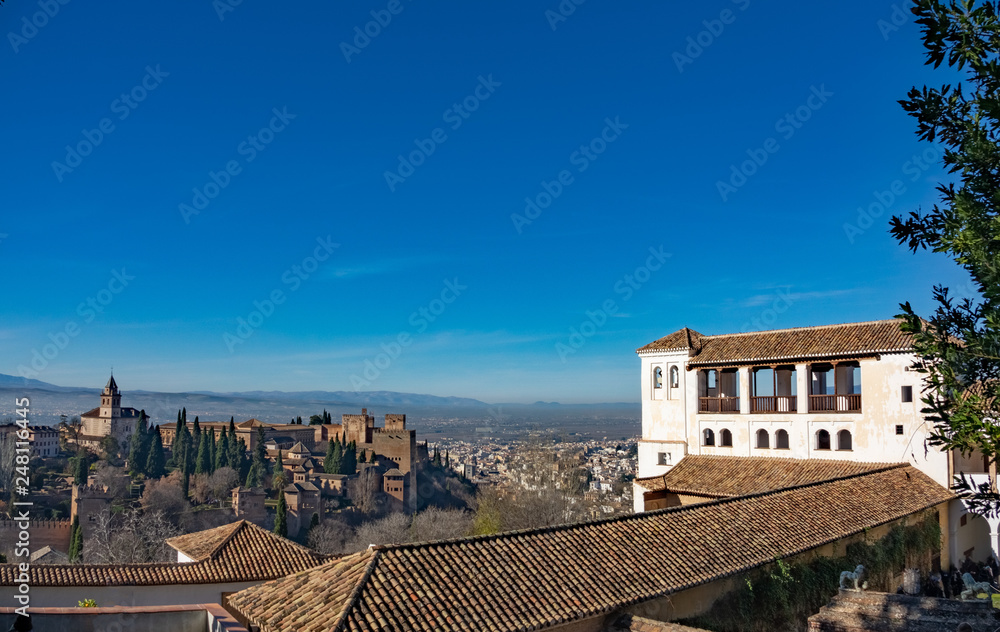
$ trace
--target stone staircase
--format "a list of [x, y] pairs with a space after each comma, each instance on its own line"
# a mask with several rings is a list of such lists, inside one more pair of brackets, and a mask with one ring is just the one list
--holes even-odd
[[813, 632], [949, 632], [957, 630], [960, 624], [967, 623], [973, 632], [994, 632], [1000, 629], [1000, 611], [994, 609], [989, 601], [964, 601], [872, 592], [858, 592], [841, 590], [832, 601], [808, 620], [808, 631]]

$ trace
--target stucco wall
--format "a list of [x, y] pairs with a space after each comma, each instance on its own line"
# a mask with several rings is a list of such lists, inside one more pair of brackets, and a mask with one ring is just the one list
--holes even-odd
[[155, 586], [105, 586], [101, 587], [89, 586], [55, 587], [35, 586], [31, 588], [31, 607], [77, 607], [79, 600], [92, 599], [100, 606], [163, 606], [179, 604], [206, 603], [222, 604], [222, 594], [236, 592], [263, 582], [239, 582], [224, 584], [198, 584]]

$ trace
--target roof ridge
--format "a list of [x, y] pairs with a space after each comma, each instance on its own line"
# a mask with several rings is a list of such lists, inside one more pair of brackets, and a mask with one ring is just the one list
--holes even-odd
[[350, 611], [354, 608], [357, 602], [360, 598], [365, 586], [373, 573], [377, 562], [381, 556], [381, 549], [370, 547], [373, 552], [372, 558], [366, 565], [362, 575], [356, 583], [342, 609], [339, 617], [332, 627], [331, 632], [338, 632], [342, 627], [349, 616]]
[[892, 318], [887, 319], [829, 324], [793, 327], [778, 329], [763, 330], [744, 332], [736, 332], [720, 334], [704, 335], [701, 337], [706, 338], [738, 337], [797, 331], [827, 329], [843, 327], [889, 323], [893, 322], [900, 323], [902, 319]]
[[913, 468], [912, 464], [905, 462], [889, 463], [879, 468], [812, 482], [803, 483], [786, 487], [747, 494], [710, 500], [705, 502], [678, 506], [582, 522], [560, 524], [534, 528], [507, 531], [488, 535], [468, 536], [422, 542], [385, 545], [371, 545], [372, 549], [380, 551], [404, 550], [451, 545], [461, 543], [482, 542], [525, 535], [567, 531], [599, 525], [643, 519], [647, 517], [670, 513], [680, 513], [709, 505], [735, 502], [793, 491], [799, 489], [826, 484], [833, 482], [877, 474], [894, 469]]

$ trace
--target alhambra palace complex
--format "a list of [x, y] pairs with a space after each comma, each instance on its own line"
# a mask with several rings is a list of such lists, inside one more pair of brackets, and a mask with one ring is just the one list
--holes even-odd
[[[378, 545], [338, 559], [323, 556], [255, 525], [264, 505], [258, 492], [238, 488], [232, 493], [239, 522], [167, 540], [177, 552], [177, 562], [99, 567], [86, 564], [33, 565], [23, 572], [31, 587], [33, 618], [52, 629], [90, 629], [98, 617], [130, 617], [137, 629], [246, 632], [414, 632], [421, 631], [698, 632], [675, 621], [713, 614], [759, 570], [843, 556], [909, 529], [931, 529], [941, 537], [913, 559], [918, 568], [890, 568], [893, 586], [906, 586], [902, 578], [984, 560], [998, 553], [998, 520], [975, 515], [948, 487], [957, 473], [996, 485], [996, 476], [981, 455], [946, 454], [928, 443], [930, 428], [919, 412], [920, 375], [910, 369], [917, 356], [896, 320], [705, 336], [687, 327], [638, 348], [642, 419], [634, 515], [515, 532], [404, 545]], [[295, 530], [328, 498], [344, 491], [342, 476], [323, 474], [317, 449], [338, 433], [375, 456], [385, 489], [405, 512], [414, 509], [415, 462], [426, 457], [402, 415], [387, 415], [382, 429], [365, 410], [324, 426], [274, 425], [251, 419], [235, 426], [251, 450], [262, 427], [269, 456], [281, 456], [293, 479], [285, 493], [299, 507]], [[974, 599], [981, 590], [966, 583], [969, 602], [863, 590], [864, 570], [852, 566], [841, 575], [841, 591], [808, 620], [808, 629], [841, 632], [896, 630], [994, 630], [997, 624], [990, 603]], [[85, 441], [109, 434], [125, 439], [134, 429], [112, 378], [102, 395], [102, 406], [87, 414]], [[12, 564], [0, 565], [0, 583], [13, 590], [22, 571]], [[83, 489], [73, 501], [89, 511], [94, 489]], [[82, 598], [94, 599], [102, 608], [73, 608]], [[159, 426], [168, 446], [175, 427]], [[219, 432], [224, 424], [203, 423], [201, 429]]]

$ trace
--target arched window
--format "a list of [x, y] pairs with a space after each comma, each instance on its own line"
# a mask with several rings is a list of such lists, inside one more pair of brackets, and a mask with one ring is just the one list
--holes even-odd
[[732, 447], [732, 435], [729, 429], [724, 429], [720, 431], [720, 446], [727, 447]]
[[776, 433], [776, 449], [789, 449], [789, 437], [787, 431], [780, 428]]
[[710, 429], [705, 429], [703, 433], [703, 445], [708, 446], [715, 446], [715, 441], [714, 432]]
[[658, 366], [653, 368], [653, 389], [662, 389], [662, 368]]
[[756, 447], [759, 449], [765, 449], [769, 448], [769, 435], [767, 431], [763, 429], [759, 429], [756, 434]]
[[837, 433], [838, 442], [837, 445], [837, 450], [852, 450], [852, 436], [850, 431], [846, 430], [842, 430]]
[[679, 374], [677, 366], [671, 366], [669, 374], [670, 380], [670, 388], [678, 388], [679, 384]]
[[816, 434], [816, 450], [831, 450], [831, 440], [830, 433], [826, 430], [819, 430]]

